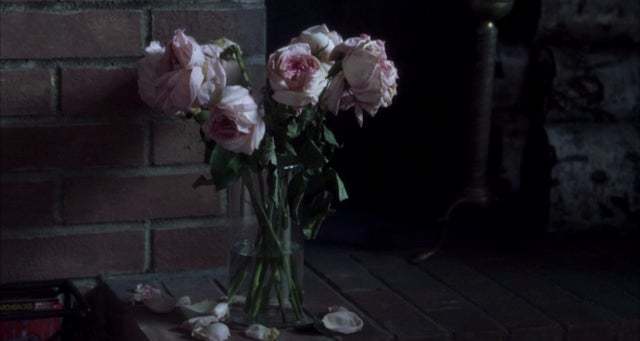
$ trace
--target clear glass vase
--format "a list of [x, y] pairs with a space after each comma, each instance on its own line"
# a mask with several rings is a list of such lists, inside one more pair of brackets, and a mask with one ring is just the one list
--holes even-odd
[[[245, 224], [235, 232], [231, 242], [228, 283], [232, 321], [242, 325], [249, 325], [255, 323], [282, 328], [301, 326], [312, 323], [311, 319], [303, 312], [303, 280], [304, 264], [303, 239], [301, 230], [292, 224], [288, 204], [269, 208], [268, 218], [260, 216], [260, 212], [256, 212], [257, 224]], [[249, 190], [259, 191], [254, 187], [248, 186]], [[282, 180], [285, 185], [288, 177], [284, 176]], [[245, 185], [250, 179], [244, 178]], [[256, 176], [253, 180], [255, 185]]]

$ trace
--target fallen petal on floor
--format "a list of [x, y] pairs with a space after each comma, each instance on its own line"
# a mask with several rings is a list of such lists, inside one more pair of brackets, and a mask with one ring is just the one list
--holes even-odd
[[362, 329], [364, 324], [363, 320], [356, 314], [343, 307], [329, 307], [330, 312], [323, 317], [322, 322], [325, 328], [331, 331], [346, 334], [356, 333]]
[[180, 327], [182, 329], [190, 332], [198, 328], [205, 327], [209, 325], [214, 323], [219, 322], [218, 317], [213, 315], [206, 316], [200, 316], [191, 318], [183, 322]]
[[276, 328], [268, 328], [262, 325], [258, 324], [254, 324], [250, 326], [244, 331], [246, 336], [256, 340], [269, 341], [276, 341], [280, 333]]
[[223, 323], [217, 322], [204, 327], [195, 328], [192, 332], [191, 336], [197, 340], [210, 341], [223, 341], [227, 340], [230, 336], [230, 331], [228, 327]]

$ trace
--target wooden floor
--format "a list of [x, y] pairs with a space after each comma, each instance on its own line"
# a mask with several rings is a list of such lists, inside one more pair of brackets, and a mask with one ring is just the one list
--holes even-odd
[[[551, 243], [528, 251], [518, 250], [508, 252], [480, 251], [463, 247], [448, 249], [419, 265], [410, 264], [400, 253], [378, 252], [326, 245], [310, 245], [306, 247], [305, 306], [310, 313], [318, 315], [332, 305], [342, 305], [357, 312], [365, 321], [365, 329], [357, 334], [335, 338], [345, 340], [496, 340], [640, 341], [640, 252], [629, 240], [621, 244], [603, 242]], [[158, 275], [151, 277], [115, 277], [105, 280], [119, 297], [125, 299], [127, 290], [137, 282], [147, 280], [162, 281], [175, 296], [188, 295], [197, 300], [222, 296], [224, 288], [224, 271], [201, 273]], [[130, 316], [142, 331], [140, 340], [185, 340], [184, 336], [170, 329], [181, 321], [176, 315], [156, 316], [137, 308]], [[286, 332], [280, 340], [328, 340], [327, 335]], [[232, 339], [244, 339], [237, 331]]]

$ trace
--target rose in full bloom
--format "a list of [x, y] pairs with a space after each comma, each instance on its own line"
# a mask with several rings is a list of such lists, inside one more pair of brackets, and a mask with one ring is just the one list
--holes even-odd
[[339, 110], [354, 108], [360, 125], [363, 123], [363, 113], [367, 112], [373, 117], [381, 107], [388, 107], [396, 94], [398, 74], [393, 62], [387, 59], [384, 42], [380, 40], [371, 40], [367, 35], [359, 37], [347, 39], [344, 43], [334, 49], [332, 58], [342, 58], [342, 70], [334, 76], [323, 98], [323, 106], [328, 110], [337, 114]]
[[330, 56], [335, 46], [336, 46], [343, 42], [342, 37], [335, 31], [330, 31], [326, 25], [322, 24], [323, 25], [312, 26], [301, 32], [301, 34], [297, 37], [292, 39], [291, 43], [306, 43], [310, 46], [312, 54], [317, 57], [322, 63], [331, 63]]
[[153, 108], [157, 109], [169, 114], [188, 110], [197, 105], [208, 105], [211, 101], [213, 94], [220, 91], [226, 84], [226, 74], [218, 58], [206, 57], [202, 48], [192, 37], [186, 35], [183, 30], [177, 30], [165, 49], [158, 41], [152, 42], [145, 50], [146, 56], [138, 62], [138, 83], [140, 95], [143, 101]]
[[315, 105], [318, 101], [319, 96], [326, 84], [327, 69], [322, 64], [311, 52], [311, 47], [305, 43], [296, 43], [284, 47], [271, 54], [269, 58], [267, 67], [269, 83], [273, 92], [273, 99], [278, 102], [296, 108], [300, 108], [310, 104]]
[[209, 138], [225, 149], [234, 152], [250, 155], [258, 148], [265, 133], [265, 124], [258, 110], [258, 106], [245, 87], [238, 86], [226, 86], [222, 92], [219, 101], [211, 107], [211, 114], [208, 120], [202, 127], [204, 134]]

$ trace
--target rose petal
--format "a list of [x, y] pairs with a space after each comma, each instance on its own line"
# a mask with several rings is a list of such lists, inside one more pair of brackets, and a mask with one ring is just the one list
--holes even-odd
[[255, 340], [270, 341], [276, 341], [280, 333], [276, 328], [268, 328], [262, 325], [258, 324], [253, 324], [248, 327], [245, 331], [246, 336]]
[[360, 331], [363, 327], [364, 323], [359, 316], [343, 307], [339, 307], [339, 308], [327, 314], [323, 317], [322, 322], [325, 328], [332, 331], [344, 334], [351, 334]]
[[167, 313], [171, 311], [175, 308], [177, 302], [175, 298], [164, 292], [160, 289], [148, 284], [137, 284], [133, 297], [137, 301], [141, 301], [150, 311], [157, 313]]
[[195, 328], [192, 332], [191, 336], [197, 340], [212, 341], [223, 341], [227, 340], [230, 336], [230, 331], [228, 327], [223, 323], [217, 322], [204, 327]]
[[181, 306], [180, 305], [180, 309], [184, 316], [189, 318], [197, 316], [211, 315], [216, 305], [215, 301], [208, 300], [204, 300], [199, 302], [187, 305]]
[[227, 318], [229, 314], [229, 304], [225, 302], [221, 302], [223, 303], [219, 303], [213, 308], [213, 313], [219, 320], [223, 320]]
[[214, 323], [219, 322], [219, 320], [216, 316], [212, 315], [205, 316], [200, 316], [191, 318], [183, 322], [180, 326], [181, 329], [190, 332], [198, 328], [202, 328]]

